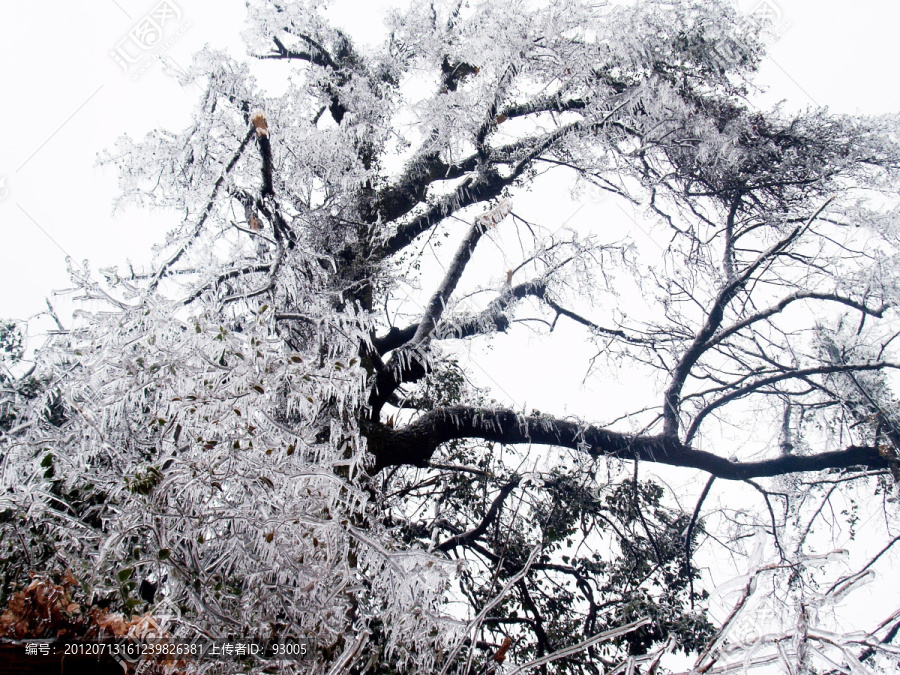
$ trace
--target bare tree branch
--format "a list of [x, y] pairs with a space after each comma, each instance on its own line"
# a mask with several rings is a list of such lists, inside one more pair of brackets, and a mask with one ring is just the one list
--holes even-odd
[[369, 442], [369, 449], [375, 457], [375, 471], [402, 464], [423, 466], [442, 443], [458, 439], [478, 439], [509, 444], [544, 444], [584, 451], [592, 456], [608, 456], [699, 469], [726, 480], [740, 480], [808, 471], [862, 467], [881, 470], [887, 466], [887, 461], [875, 447], [852, 446], [843, 450], [807, 455], [785, 455], [774, 458], [749, 462], [731, 461], [709, 452], [691, 448], [666, 435], [648, 436], [625, 434], [571, 421], [544, 417], [520, 415], [510, 410], [456, 406], [436, 409], [425, 413], [408, 425], [395, 429], [369, 422], [364, 430]]
[[201, 232], [206, 221], [216, 204], [216, 198], [221, 187], [243, 153], [247, 145], [255, 134], [255, 130], [251, 128], [247, 132], [236, 151], [222, 173], [214, 184], [208, 201], [193, 231], [186, 242], [182, 245], [176, 253], [160, 266], [149, 285], [149, 290], [155, 290], [158, 286], [160, 281], [181, 258], [191, 244]]
[[830, 198], [816, 210], [804, 224], [798, 226], [760, 255], [722, 288], [708, 312], [705, 324], [697, 333], [694, 340], [673, 369], [669, 385], [664, 394], [664, 435], [677, 436], [679, 422], [678, 417], [681, 393], [690, 371], [708, 348], [708, 342], [719, 328], [724, 317], [725, 308], [759, 268], [773, 257], [784, 250], [802, 234], [832, 200]]
[[832, 366], [822, 366], [802, 369], [790, 370], [759, 379], [746, 385], [737, 388], [707, 405], [695, 416], [685, 435], [685, 443], [690, 443], [696, 434], [706, 416], [718, 408], [770, 385], [792, 379], [806, 379], [812, 375], [816, 375], [836, 373], [849, 373], [861, 371], [877, 371], [889, 368], [900, 368], [893, 364], [882, 362], [851, 364]]

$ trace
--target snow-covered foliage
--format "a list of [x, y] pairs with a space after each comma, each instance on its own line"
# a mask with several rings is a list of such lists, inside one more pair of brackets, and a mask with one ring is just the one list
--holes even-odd
[[[898, 293], [896, 193], [900, 155], [896, 119], [755, 110], [747, 101], [768, 29], [722, 1], [601, 3], [578, 0], [418, 2], [390, 16], [386, 45], [365, 53], [324, 19], [321, 2], [248, 0], [247, 64], [207, 47], [182, 77], [205, 88], [191, 128], [122, 140], [100, 158], [119, 173], [122, 204], [176, 210], [182, 217], [146, 270], [70, 268], [81, 308], [38, 353], [24, 375], [18, 327], [1, 325], [0, 558], [5, 594], [34, 571], [71, 570], [87, 600], [129, 613], [175, 607], [184, 634], [310, 638], [313, 657], [284, 668], [319, 673], [623, 672], [652, 671], [673, 650], [696, 654], [704, 673], [727, 657], [807, 669], [825, 633], [796, 628], [813, 601], [799, 601], [767, 644], [740, 651], [727, 638], [738, 610], [716, 626], [701, 610], [708, 580], [692, 561], [710, 522], [701, 513], [711, 480], [692, 510], [637, 470], [650, 462], [699, 469], [720, 480], [743, 481], [766, 498], [762, 521], [740, 506], [715, 541], [741, 542], [762, 525], [775, 532], [777, 563], [767, 564], [748, 552], [740, 589], [764, 575], [790, 597], [805, 597], [815, 526], [796, 505], [811, 495], [797, 476], [835, 472], [843, 483], [887, 489], [900, 475], [900, 412], [891, 392]], [[620, 415], [598, 410], [596, 423], [505, 407], [472, 385], [448, 344], [493, 337], [528, 319], [551, 334], [559, 321], [574, 321], [599, 348], [588, 369], [594, 378], [640, 374], [652, 399]], [[646, 263], [633, 241], [540, 225], [516, 203], [550, 169], [643, 207], [664, 235], [658, 262]], [[882, 624], [864, 637], [832, 638], [852, 672], [897, 666]], [[502, 247], [504, 235], [515, 241], [512, 268], [482, 274], [475, 292], [461, 297], [460, 285], [484, 239]], [[284, 74], [284, 93], [268, 95], [253, 78], [261, 69]], [[435, 239], [457, 245], [438, 268], [422, 252]], [[159, 598], [140, 590], [139, 579], [157, 585]], [[781, 437], [759, 433], [771, 421]], [[543, 445], [541, 463], [527, 451]]]

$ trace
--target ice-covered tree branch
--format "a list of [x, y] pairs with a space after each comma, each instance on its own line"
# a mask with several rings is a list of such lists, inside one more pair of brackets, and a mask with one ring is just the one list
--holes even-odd
[[684, 445], [666, 436], [635, 436], [566, 420], [520, 415], [510, 410], [463, 407], [451, 407], [426, 412], [408, 425], [396, 429], [373, 425], [366, 429], [370, 450], [376, 457], [376, 470], [403, 464], [420, 466], [429, 460], [440, 445], [452, 440], [470, 438], [512, 445], [521, 444], [551, 445], [583, 451], [593, 456], [605, 456], [665, 464], [702, 470], [722, 479], [739, 480], [808, 471], [862, 467], [881, 469], [887, 467], [887, 461], [874, 447], [854, 446], [844, 450], [805, 455], [791, 455], [751, 462], [734, 461]]

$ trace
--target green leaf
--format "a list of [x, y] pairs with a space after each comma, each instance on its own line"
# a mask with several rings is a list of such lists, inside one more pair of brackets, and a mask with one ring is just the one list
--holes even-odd
[[158, 553], [158, 560], [163, 561], [168, 560], [171, 555], [170, 549], [166, 548], [161, 548]]
[[133, 568], [124, 568], [118, 572], [117, 576], [120, 582], [125, 582], [130, 579], [133, 573]]

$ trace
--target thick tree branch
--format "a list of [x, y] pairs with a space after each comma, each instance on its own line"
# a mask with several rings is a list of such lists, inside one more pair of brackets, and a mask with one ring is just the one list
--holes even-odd
[[377, 420], [385, 403], [393, 396], [399, 386], [405, 382], [416, 382], [426, 375], [427, 371], [424, 362], [424, 353], [417, 349], [411, 348], [409, 349], [398, 349], [387, 364], [383, 364], [378, 360], [372, 360], [377, 369], [369, 398], [370, 414], [371, 420]]
[[277, 36], [272, 38], [276, 48], [276, 52], [256, 57], [262, 59], [303, 60], [327, 69], [335, 73], [338, 82], [334, 85], [325, 85], [325, 93], [330, 98], [328, 109], [336, 123], [340, 124], [347, 111], [338, 94], [339, 89], [350, 80], [352, 67], [355, 60], [355, 56], [347, 38], [340, 34], [341, 40], [333, 55], [317, 41], [308, 35], [298, 33], [294, 35], [308, 44], [312, 51], [297, 50], [288, 48]]
[[[416, 354], [416, 335], [422, 327], [421, 322], [402, 329], [394, 327], [384, 336], [373, 339], [374, 354], [381, 356], [392, 350], [399, 350], [407, 345], [412, 347], [405, 353], [395, 354], [387, 364], [377, 363], [377, 370], [370, 398], [372, 419], [377, 419], [384, 404], [390, 401], [401, 384], [416, 381], [425, 375], [426, 371], [421, 359], [421, 354]], [[486, 333], [492, 328], [505, 332], [510, 322], [505, 310], [516, 301], [530, 295], [542, 297], [547, 289], [542, 279], [523, 283], [508, 290], [492, 302], [486, 310], [473, 317], [458, 322], [440, 321], [440, 311], [437, 318], [438, 324], [431, 337], [441, 340], [448, 339], [460, 339]]]
[[369, 220], [373, 222], [380, 218], [383, 223], [391, 222], [407, 214], [417, 205], [425, 200], [428, 186], [438, 180], [451, 180], [460, 178], [477, 168], [478, 156], [474, 155], [454, 165], [447, 165], [436, 152], [429, 152], [411, 159], [403, 173], [393, 184], [380, 189], [374, 199], [374, 206]]
[[378, 354], [382, 356], [389, 352], [402, 346], [410, 341], [418, 328], [418, 324], [411, 324], [402, 329], [394, 326], [384, 335], [373, 339], [372, 344]]
[[478, 177], [470, 176], [450, 195], [407, 223], [399, 226], [396, 232], [377, 247], [374, 253], [376, 258], [384, 258], [400, 251], [410, 244], [414, 239], [456, 211], [471, 205], [498, 197], [506, 187], [514, 181], [517, 176], [503, 177], [495, 173], [490, 175]]
[[412, 339], [412, 344], [418, 344], [424, 341], [437, 327], [449, 299], [456, 287], [476, 247], [478, 242], [489, 226], [478, 219], [466, 235], [459, 247], [440, 285], [430, 300], [423, 316]]
[[491, 301], [486, 309], [476, 315], [458, 319], [444, 320], [438, 327], [433, 336], [437, 339], [462, 339], [478, 335], [482, 335], [495, 331], [504, 332], [510, 327], [510, 319], [508, 311], [517, 301], [529, 296], [543, 298], [546, 292], [546, 282], [542, 279], [524, 282], [508, 289], [498, 297]]
[[272, 38], [277, 50], [273, 53], [260, 56], [257, 58], [264, 59], [282, 59], [289, 60], [293, 59], [304, 60], [319, 66], [336, 69], [337, 66], [328, 52], [314, 41], [305, 36], [300, 36], [315, 50], [310, 52], [290, 49], [276, 36]]
[[483, 174], [468, 177], [452, 194], [409, 222], [399, 226], [396, 232], [377, 247], [374, 253], [377, 258], [384, 258], [400, 251], [411, 243], [414, 239], [451, 214], [467, 206], [492, 199], [500, 195], [504, 188], [512, 184], [525, 172], [532, 162], [567, 136], [578, 131], [602, 128], [627, 102], [627, 100], [605, 115], [603, 119], [592, 123], [578, 122], [566, 125], [539, 138], [529, 138], [491, 151], [491, 158], [494, 164], [512, 164], [510, 175], [502, 176], [493, 169]]
[[551, 96], [549, 97], [543, 97], [528, 102], [508, 105], [500, 110], [500, 115], [505, 118], [514, 118], [536, 113], [549, 112], [564, 112], [578, 110], [582, 110], [588, 106], [588, 100], [584, 98], [576, 98], [564, 100], [558, 96]]
[[217, 287], [225, 281], [230, 279], [242, 277], [249, 274], [268, 272], [271, 268], [271, 264], [260, 264], [258, 265], [248, 266], [238, 269], [231, 270], [221, 274], [212, 282], [202, 285], [183, 301], [183, 305], [187, 305], [199, 298], [205, 291], [211, 288]]
[[[565, 316], [599, 334], [617, 338], [633, 344], [652, 344], [652, 340], [634, 337], [621, 330], [603, 327], [558, 304], [547, 295], [547, 282], [543, 279], [536, 279], [513, 286], [491, 301], [486, 309], [473, 316], [443, 318], [432, 334], [432, 339], [463, 339], [496, 331], [505, 332], [511, 323], [508, 311], [515, 302], [529, 296], [540, 299], [559, 315]], [[373, 345], [380, 356], [411, 342], [420, 324], [411, 324], [403, 328], [393, 327], [385, 334], [373, 339]]]
[[459, 83], [466, 77], [478, 73], [481, 69], [466, 62], [450, 62], [449, 58], [445, 56], [441, 65], [441, 74], [442, 94], [451, 91], [456, 91]]
[[461, 534], [454, 536], [438, 545], [436, 549], [446, 552], [458, 546], [465, 546], [481, 537], [496, 518], [504, 502], [509, 495], [520, 483], [521, 478], [515, 478], [502, 486], [498, 494], [495, 498], [481, 522], [473, 529]]
[[[529, 296], [543, 298], [546, 291], [546, 283], [540, 279], [521, 283], [508, 289], [492, 301], [485, 310], [476, 315], [457, 318], [443, 318], [433, 333], [432, 337], [439, 340], [450, 339], [460, 339], [485, 334], [494, 330], [502, 332], [507, 330], [510, 324], [510, 320], [506, 312], [515, 302]], [[373, 345], [381, 356], [410, 342], [418, 329], [419, 324], [411, 324], [401, 329], [393, 326], [385, 335], [373, 339]]]
[[273, 176], [273, 164], [271, 144], [268, 133], [258, 133], [257, 137], [257, 141], [262, 161], [261, 165], [262, 183], [260, 194], [263, 199], [274, 195]]
[[365, 423], [362, 429], [368, 440], [369, 451], [374, 455], [376, 472], [390, 466], [405, 465], [424, 466], [441, 444], [458, 439], [477, 439], [508, 444], [542, 444], [581, 450], [593, 456], [608, 456], [703, 470], [721, 479], [734, 480], [781, 475], [799, 472], [858, 467], [885, 469], [888, 461], [874, 447], [852, 446], [842, 450], [809, 455], [785, 455], [775, 458], [749, 462], [737, 462], [687, 446], [666, 435], [630, 435], [572, 421], [539, 416], [524, 416], [509, 410], [455, 406], [436, 409], [425, 413], [408, 425], [396, 429], [372, 422]]

